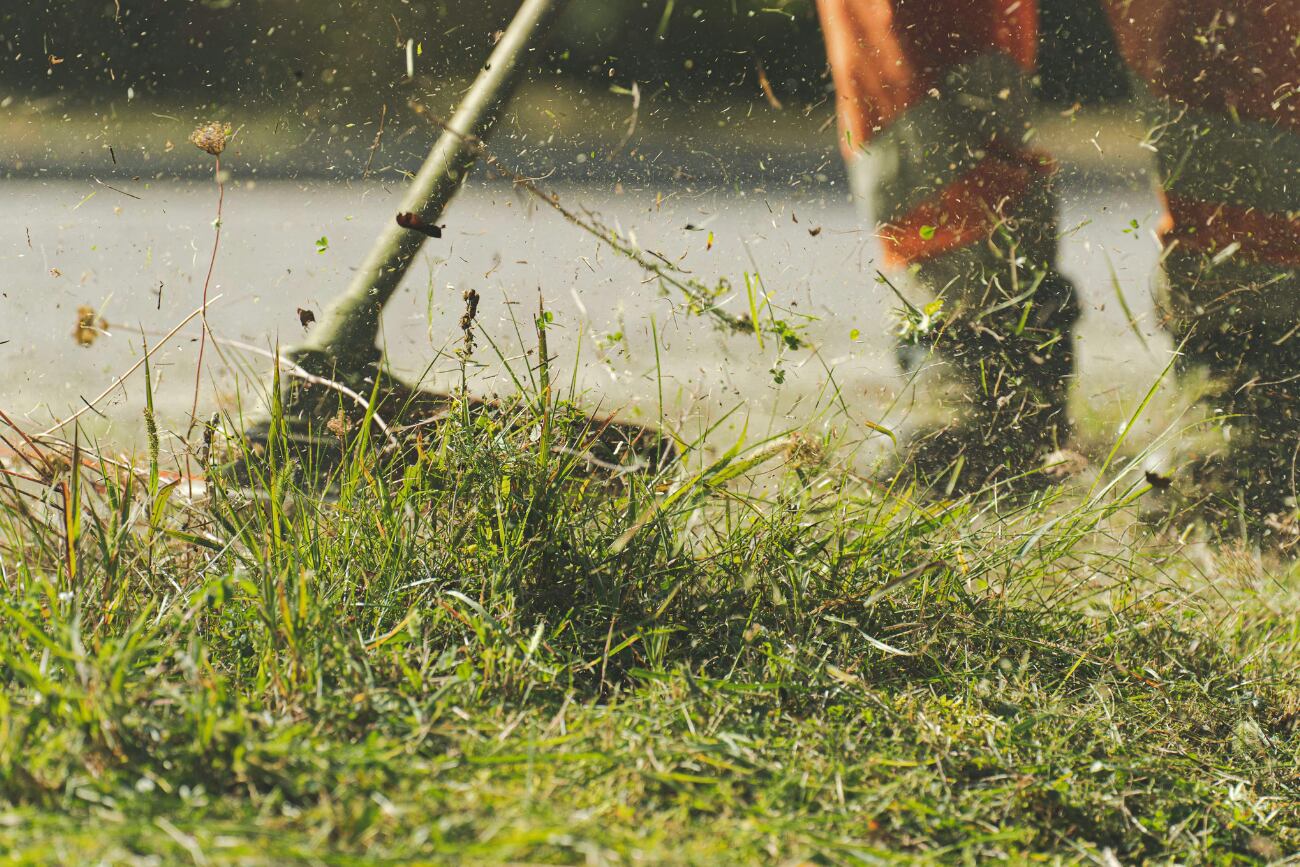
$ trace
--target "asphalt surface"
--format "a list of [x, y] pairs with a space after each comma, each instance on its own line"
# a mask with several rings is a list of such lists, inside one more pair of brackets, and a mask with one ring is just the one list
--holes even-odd
[[[744, 277], [789, 321], [802, 321], [815, 350], [781, 351], [771, 338], [721, 334], [706, 318], [692, 316], [634, 265], [502, 182], [474, 179], [448, 213], [443, 239], [430, 241], [386, 315], [384, 341], [397, 369], [444, 385], [460, 374], [454, 357], [464, 289], [482, 293], [479, 321], [487, 337], [477, 349], [472, 388], [486, 394], [511, 388], [505, 364], [526, 377], [533, 316], [540, 298], [556, 318], [551, 343], [563, 383], [573, 379], [584, 404], [643, 421], [665, 419], [688, 433], [719, 422], [721, 437], [754, 439], [790, 427], [830, 428], [850, 438], [877, 439], [865, 420], [904, 429], [931, 401], [903, 390], [889, 335], [897, 300], [874, 280], [879, 250], [839, 177], [783, 173], [774, 179], [756, 171], [726, 184], [683, 178], [560, 188], [562, 199], [708, 282], [730, 280], [727, 308], [741, 314], [750, 308]], [[94, 179], [5, 179], [0, 208], [0, 408], [36, 430], [76, 412], [100, 440], [126, 447], [139, 442], [145, 383], [139, 371], [90, 410], [83, 408], [142, 356], [142, 338], [152, 344], [198, 306], [213, 241], [216, 191], [212, 180], [140, 181], [116, 191]], [[380, 183], [266, 181], [236, 172], [227, 181], [221, 242], [212, 282], [209, 324], [217, 338], [262, 348], [291, 345], [302, 336], [299, 308], [317, 313], [345, 284], [381, 224], [393, 219], [401, 188]], [[1145, 181], [1067, 172], [1063, 186], [1063, 267], [1083, 292], [1078, 391], [1083, 405], [1107, 417], [1121, 417], [1165, 365], [1170, 350], [1151, 309], [1158, 204]], [[253, 402], [270, 362], [231, 344], [206, 355], [199, 414]], [[166, 428], [184, 431], [193, 397], [198, 329], [193, 322], [155, 355], [156, 401]], [[73, 334], [83, 305], [109, 324], [90, 346], [79, 346]], [[1118, 300], [1117, 286], [1136, 320], [1136, 330]]]

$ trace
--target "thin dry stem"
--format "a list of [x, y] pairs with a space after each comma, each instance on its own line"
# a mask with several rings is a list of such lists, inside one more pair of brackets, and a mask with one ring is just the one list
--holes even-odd
[[186, 436], [187, 442], [197, 423], [197, 409], [206, 339], [210, 331], [206, 315], [208, 296], [221, 236], [224, 195], [224, 183], [221, 176], [220, 150], [214, 154], [215, 170], [214, 177], [218, 187], [218, 201], [216, 215], [214, 241], [209, 264], [202, 291], [201, 321], [202, 325], [196, 368], [194, 390], [190, 421]]
[[149, 350], [124, 373], [116, 378], [112, 384], [66, 419], [57, 423], [35, 435], [35, 439], [45, 438], [75, 421], [87, 412], [92, 411], [95, 405], [122, 385], [126, 378], [138, 369], [162, 346], [194, 318], [205, 314], [207, 307], [219, 300], [223, 296], [219, 294], [209, 300], [205, 299], [204, 304], [185, 317], [164, 336], [162, 340]]

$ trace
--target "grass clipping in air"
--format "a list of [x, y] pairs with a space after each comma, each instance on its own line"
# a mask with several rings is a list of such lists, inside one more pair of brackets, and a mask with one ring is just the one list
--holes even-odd
[[1298, 849], [1295, 587], [1286, 580], [1197, 574], [1189, 562], [1105, 537], [1124, 517], [1106, 506], [1033, 501], [996, 517], [972, 503], [920, 509], [857, 480], [814, 442], [799, 437], [718, 453], [690, 446], [674, 469], [602, 477], [580, 458], [591, 433], [586, 417], [548, 392], [521, 393], [504, 416], [450, 411], [398, 467], [354, 431], [331, 500], [298, 488], [296, 467], [275, 436], [257, 459], [263, 497], [214, 485], [206, 499], [187, 502], [154, 471], [142, 476], [74, 456], [38, 482], [6, 476], [0, 498], [3, 586], [0, 637], [0, 847], [29, 862], [124, 862], [150, 855], [194, 863], [443, 859], [579, 863], [846, 863], [888, 857], [1134, 861], [1268, 860]]

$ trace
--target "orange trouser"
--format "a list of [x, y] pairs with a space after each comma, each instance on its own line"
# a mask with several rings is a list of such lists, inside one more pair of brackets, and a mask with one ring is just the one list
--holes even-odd
[[[834, 79], [845, 155], [851, 161], [881, 136], [903, 141], [914, 152], [901, 155], [912, 164], [906, 189], [885, 190], [878, 202], [887, 254], [896, 263], [922, 260], [987, 238], [999, 214], [1010, 210], [1050, 173], [1050, 162], [1025, 144], [1028, 79], [1036, 67], [1038, 12], [1036, 0], [818, 0]], [[1168, 126], [1156, 138], [1170, 214], [1164, 237], [1189, 251], [1217, 253], [1234, 244], [1245, 257], [1293, 268], [1300, 262], [1300, 1], [1288, 0], [1105, 0], [1121, 51], [1134, 73], [1171, 107]]]

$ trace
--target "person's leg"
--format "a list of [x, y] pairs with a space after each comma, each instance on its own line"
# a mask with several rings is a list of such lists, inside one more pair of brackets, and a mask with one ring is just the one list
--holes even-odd
[[1201, 456], [1200, 469], [1222, 484], [1220, 491], [1245, 505], [1259, 519], [1294, 509], [1300, 427], [1300, 155], [1300, 5], [1294, 2], [1253, 3], [1222, 0], [1108, 0], [1123, 54], [1148, 85], [1154, 103], [1152, 140], [1158, 151], [1169, 215], [1164, 233], [1168, 315], [1176, 339], [1183, 343], [1185, 367], [1206, 368], [1218, 385], [1208, 402], [1225, 429], [1217, 449]]
[[923, 476], [957, 467], [944, 483], [975, 489], [994, 477], [1023, 471], [1068, 432], [1065, 404], [1073, 364], [1070, 328], [1079, 314], [1073, 288], [1055, 269], [1058, 230], [1049, 159], [1030, 147], [1031, 80], [1036, 63], [1037, 9], [1034, 0], [818, 0], [834, 80], [845, 156], [858, 187], [866, 186], [889, 267], [912, 276], [945, 302], [935, 328], [911, 337], [931, 343], [954, 363], [970, 402], [959, 424], [921, 435], [911, 465]]

